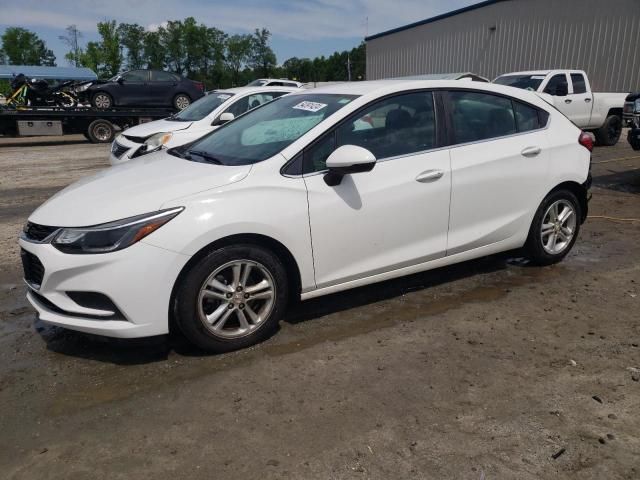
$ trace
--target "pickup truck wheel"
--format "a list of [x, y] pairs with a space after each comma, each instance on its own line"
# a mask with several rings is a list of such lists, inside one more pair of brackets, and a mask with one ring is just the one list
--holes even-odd
[[613, 146], [618, 142], [622, 132], [622, 119], [616, 115], [609, 115], [606, 119], [602, 127], [594, 131], [597, 145], [604, 146]]
[[639, 151], [640, 149], [640, 129], [632, 128], [628, 133], [628, 141], [634, 151]]
[[115, 129], [114, 125], [110, 122], [102, 119], [98, 119], [93, 121], [89, 126], [86, 135], [92, 143], [110, 143], [114, 139], [115, 133]]

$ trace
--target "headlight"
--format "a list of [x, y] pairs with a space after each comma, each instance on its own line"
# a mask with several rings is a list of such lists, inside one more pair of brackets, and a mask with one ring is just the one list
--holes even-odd
[[174, 134], [171, 132], [162, 132], [155, 134], [145, 140], [144, 145], [146, 145], [147, 152], [152, 150], [159, 148], [167, 144]]
[[79, 254], [98, 254], [111, 252], [124, 249], [139, 241], [172, 219], [182, 211], [184, 207], [179, 207], [141, 215], [90, 227], [76, 228], [64, 228], [53, 238], [52, 245], [64, 253]]
[[640, 98], [639, 98], [635, 100], [634, 105], [634, 113], [640, 113]]
[[93, 84], [91, 83], [86, 83], [88, 84], [81, 85], [75, 88], [75, 91], [78, 92], [83, 92], [89, 89], [89, 87]]

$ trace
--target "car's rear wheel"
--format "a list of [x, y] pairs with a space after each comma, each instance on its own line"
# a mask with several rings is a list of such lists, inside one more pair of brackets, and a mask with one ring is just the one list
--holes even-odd
[[268, 338], [277, 329], [278, 321], [286, 308], [288, 296], [288, 285], [285, 268], [280, 260], [270, 251], [254, 245], [239, 245], [225, 247], [211, 252], [194, 265], [181, 282], [175, 294], [174, 311], [177, 325], [188, 339], [200, 348], [213, 352], [226, 352], [249, 346]]
[[606, 119], [603, 125], [598, 129], [594, 131], [597, 144], [603, 146], [612, 146], [617, 144], [622, 133], [622, 118], [616, 115], [609, 115]]
[[87, 138], [93, 143], [110, 143], [114, 139], [115, 133], [115, 129], [114, 125], [110, 121], [99, 119], [95, 120], [90, 124], [86, 133]]
[[108, 93], [104, 92], [97, 92], [92, 98], [91, 102], [94, 107], [100, 109], [110, 109], [113, 105], [113, 98]]
[[580, 229], [581, 210], [580, 205], [575, 195], [570, 190], [557, 190], [552, 192], [545, 198], [535, 214], [530, 230], [526, 245], [527, 254], [531, 261], [540, 265], [547, 265], [559, 262], [567, 255], [575, 243]]
[[173, 104], [174, 108], [179, 109], [177, 110], [182, 110], [187, 107], [191, 104], [191, 99], [188, 95], [184, 94], [179, 94], [174, 97]]

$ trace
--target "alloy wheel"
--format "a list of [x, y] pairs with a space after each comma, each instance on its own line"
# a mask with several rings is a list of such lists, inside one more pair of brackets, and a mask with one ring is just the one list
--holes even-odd
[[105, 109], [111, 107], [111, 100], [107, 95], [103, 94], [97, 94], [94, 98], [94, 103], [97, 108]]
[[182, 110], [190, 105], [190, 101], [189, 98], [184, 95], [180, 95], [176, 97], [175, 102], [175, 106], [180, 110]]
[[541, 237], [542, 245], [545, 251], [550, 254], [555, 255], [562, 253], [571, 243], [576, 231], [577, 217], [574, 206], [566, 200], [558, 200], [549, 206], [543, 218], [541, 229]]
[[225, 339], [233, 339], [243, 337], [253, 333], [264, 324], [273, 310], [275, 304], [276, 292], [275, 282], [270, 272], [260, 263], [250, 260], [234, 260], [219, 267], [207, 278], [201, 287], [198, 296], [198, 311], [200, 320], [210, 334]]

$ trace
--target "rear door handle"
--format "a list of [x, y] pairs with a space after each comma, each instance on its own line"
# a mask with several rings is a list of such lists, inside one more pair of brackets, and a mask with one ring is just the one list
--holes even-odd
[[585, 98], [585, 102], [589, 103], [590, 101], [591, 103], [591, 98]]
[[416, 181], [422, 183], [426, 183], [440, 179], [444, 175], [444, 171], [435, 169], [433, 170], [428, 170], [421, 173], [416, 177]]
[[521, 151], [521, 155], [527, 157], [533, 157], [538, 155], [542, 152], [540, 147], [531, 146], [533, 147], [528, 147], [524, 149]]
[[573, 103], [572, 102], [572, 100], [570, 99], [565, 99], [564, 103], [565, 102], [567, 104]]

